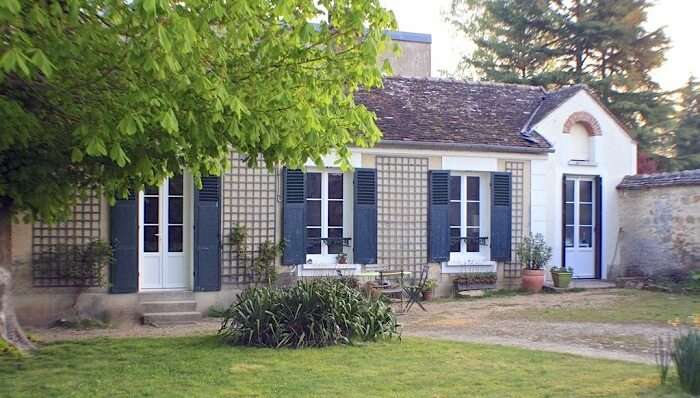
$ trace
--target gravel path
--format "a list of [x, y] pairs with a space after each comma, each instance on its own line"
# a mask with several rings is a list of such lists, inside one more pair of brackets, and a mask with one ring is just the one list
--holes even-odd
[[607, 290], [553, 295], [547, 294], [486, 298], [474, 300], [460, 300], [447, 302], [425, 303], [428, 313], [415, 308], [408, 314], [400, 315], [404, 335], [427, 337], [448, 340], [505, 345], [540, 350], [567, 353], [599, 358], [622, 360], [644, 363], [654, 363], [654, 349], [657, 336], [664, 336], [674, 332], [673, 328], [664, 325], [635, 323], [602, 323], [535, 321], [522, 318], [523, 310], [534, 307], [541, 309], [563, 307], [574, 309], [579, 305], [592, 306], [603, 306], [617, 298], [614, 290]]
[[[551, 294], [523, 295], [462, 300], [429, 302], [424, 304], [429, 312], [423, 312], [417, 306], [408, 314], [399, 315], [403, 335], [425, 337], [438, 339], [502, 345], [539, 350], [574, 354], [591, 357], [646, 363], [654, 363], [654, 347], [657, 336], [664, 336], [675, 332], [670, 326], [656, 324], [624, 323], [556, 322], [523, 319], [522, 313], [529, 308], [542, 309], [564, 307], [574, 309], [578, 306], [604, 306], [619, 297], [615, 289], [601, 291], [588, 291], [555, 295]], [[127, 324], [114, 328], [86, 330], [71, 330], [58, 328], [30, 330], [30, 334], [45, 342], [103, 337], [156, 337], [213, 334], [219, 329], [219, 319], [206, 318], [195, 324], [161, 327]]]

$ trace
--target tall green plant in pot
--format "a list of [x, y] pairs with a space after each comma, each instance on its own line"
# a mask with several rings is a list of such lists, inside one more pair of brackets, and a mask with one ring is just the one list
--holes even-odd
[[530, 291], [535, 292], [541, 291], [544, 285], [544, 267], [552, 257], [552, 248], [546, 242], [543, 235], [539, 234], [526, 236], [518, 246], [516, 253], [520, 260], [523, 266], [522, 275], [522, 287]]

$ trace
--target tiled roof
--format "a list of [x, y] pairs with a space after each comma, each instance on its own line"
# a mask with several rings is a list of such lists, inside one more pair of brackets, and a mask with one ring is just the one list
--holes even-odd
[[536, 113], [529, 126], [533, 126], [542, 120], [554, 110], [567, 100], [572, 97], [581, 90], [586, 88], [584, 85], [574, 85], [572, 86], [565, 87], [558, 90], [547, 92], [541, 106], [537, 109]]
[[520, 134], [530, 123], [534, 113], [547, 94], [541, 87], [495, 83], [469, 82], [445, 79], [392, 77], [384, 79], [384, 88], [357, 93], [357, 100], [377, 115], [377, 124], [384, 135], [383, 142], [400, 143], [425, 143], [469, 145], [486, 149], [508, 148], [515, 151], [550, 151], [551, 145], [535, 131], [528, 138]]
[[618, 185], [618, 189], [629, 189], [629, 190], [650, 188], [655, 187], [678, 186], [695, 185], [700, 185], [700, 169], [690, 170], [674, 172], [651, 174], [646, 174], [627, 176], [623, 178], [622, 182]]

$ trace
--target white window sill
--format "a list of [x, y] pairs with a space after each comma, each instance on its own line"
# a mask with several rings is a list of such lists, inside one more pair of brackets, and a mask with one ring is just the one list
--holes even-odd
[[594, 167], [598, 166], [597, 162], [586, 160], [569, 160], [567, 165], [574, 166], [581, 166]]
[[481, 260], [460, 260], [447, 262], [442, 264], [442, 273], [447, 274], [455, 274], [479, 272], [496, 272], [497, 262], [483, 259]]
[[351, 275], [362, 271], [362, 264], [347, 264], [325, 263], [317, 263], [315, 264], [302, 264], [297, 267], [297, 276], [337, 276], [337, 271], [341, 271], [345, 275]]

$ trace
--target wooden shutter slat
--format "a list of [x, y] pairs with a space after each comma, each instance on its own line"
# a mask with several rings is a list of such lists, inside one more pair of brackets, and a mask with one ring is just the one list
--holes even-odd
[[595, 278], [600, 279], [602, 276], [602, 254], [603, 232], [603, 195], [602, 176], [595, 176], [595, 244]]
[[194, 291], [219, 291], [221, 286], [221, 246], [220, 177], [208, 176], [202, 178], [202, 189], [195, 189], [194, 196]]
[[285, 265], [293, 265], [304, 264], [306, 261], [306, 232], [305, 209], [305, 180], [303, 171], [285, 168], [283, 170], [283, 238], [285, 245], [282, 257], [282, 263]]
[[495, 261], [511, 261], [512, 221], [512, 179], [510, 173], [502, 172], [493, 172], [491, 178], [491, 259]]
[[434, 262], [443, 262], [449, 260], [449, 189], [450, 171], [436, 170], [434, 171], [429, 171], [429, 209], [428, 214], [429, 232], [429, 261]]
[[361, 169], [359, 168], [355, 170], [354, 184], [353, 239], [354, 262], [361, 264], [376, 264], [377, 260], [377, 177], [375, 169]]

